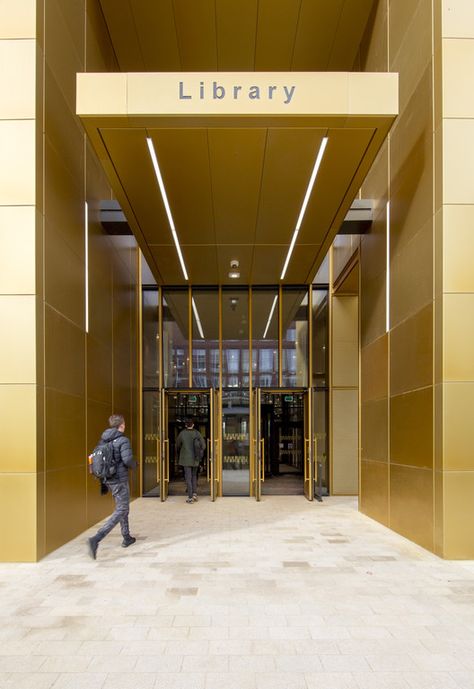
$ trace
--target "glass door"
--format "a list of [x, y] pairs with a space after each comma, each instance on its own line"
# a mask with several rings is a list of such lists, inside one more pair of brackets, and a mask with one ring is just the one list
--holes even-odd
[[167, 500], [169, 489], [169, 444], [168, 421], [168, 408], [166, 391], [162, 388], [161, 393], [161, 416], [162, 420], [161, 425], [161, 450], [160, 455], [161, 461], [161, 465], [159, 477], [160, 485], [160, 498], [162, 503]]
[[219, 495], [220, 473], [220, 467], [219, 448], [220, 448], [219, 435], [220, 391], [214, 390], [210, 390], [210, 432], [207, 441], [207, 479], [210, 485], [210, 496], [213, 503]]
[[309, 389], [305, 394], [305, 416], [304, 439], [304, 496], [310, 501], [312, 501], [314, 496], [314, 455], [313, 446], [312, 423], [312, 412], [313, 392]]

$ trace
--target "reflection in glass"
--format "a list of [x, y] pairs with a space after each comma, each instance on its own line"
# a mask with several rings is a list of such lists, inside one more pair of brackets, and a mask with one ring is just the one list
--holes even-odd
[[253, 386], [258, 387], [278, 387], [278, 293], [277, 289], [260, 290], [256, 288], [252, 290], [252, 354]]
[[307, 387], [308, 381], [308, 293], [306, 288], [284, 288], [283, 293], [282, 318], [282, 382], [284, 387]]
[[142, 294], [142, 313], [143, 335], [143, 383], [144, 387], [157, 387], [159, 384], [159, 355], [158, 290], [144, 290]]
[[171, 388], [185, 388], [189, 386], [189, 355], [188, 332], [188, 290], [165, 290], [163, 294], [163, 379], [164, 387]]
[[218, 388], [219, 384], [219, 329], [218, 290], [193, 290], [192, 297], [192, 351], [193, 373], [193, 386], [197, 388]]
[[248, 337], [249, 333], [248, 320], [248, 291], [224, 290], [222, 296], [222, 328], [223, 332], [222, 347], [222, 388], [236, 388], [249, 387], [249, 342]]
[[312, 316], [313, 320], [313, 340], [312, 344], [313, 350], [313, 377], [312, 386], [320, 388], [324, 388], [328, 386], [328, 367], [327, 363], [328, 349], [328, 291], [324, 289], [313, 289], [313, 312]]
[[223, 390], [222, 401], [222, 465], [223, 495], [242, 496], [249, 496], [250, 476], [249, 460], [250, 456], [249, 433], [249, 422], [250, 418], [249, 411], [249, 390], [228, 390]]
[[159, 496], [158, 470], [159, 452], [160, 410], [160, 395], [158, 391], [145, 391], [143, 394], [143, 495], [149, 497]]
[[317, 442], [317, 463], [315, 477], [316, 491], [318, 491], [319, 479], [319, 472], [321, 472], [322, 495], [328, 495], [329, 493], [328, 433], [327, 418], [328, 420], [328, 396], [329, 394], [327, 390], [316, 390], [314, 397], [314, 408], [313, 412], [314, 432]]

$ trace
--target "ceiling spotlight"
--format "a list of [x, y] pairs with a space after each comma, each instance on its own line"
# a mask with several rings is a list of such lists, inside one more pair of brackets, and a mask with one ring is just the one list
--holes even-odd
[[236, 279], [240, 278], [240, 272], [236, 270], [232, 270], [228, 272], [228, 277], [232, 279]]

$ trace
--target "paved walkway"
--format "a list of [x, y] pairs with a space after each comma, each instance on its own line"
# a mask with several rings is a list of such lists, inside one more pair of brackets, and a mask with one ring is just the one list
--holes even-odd
[[258, 504], [249, 499], [231, 498], [185, 505], [182, 498], [172, 498], [165, 505], [150, 499], [137, 501], [132, 505], [131, 529], [139, 538], [136, 545], [125, 550], [119, 547], [121, 539], [115, 532], [101, 544], [96, 563], [87, 556], [84, 535], [63, 547], [36, 565], [0, 565], [0, 688], [25, 689], [321, 689], [474, 689], [474, 563], [444, 562], [358, 513], [354, 499], [332, 498], [321, 504], [310, 504], [300, 497], [275, 497]]

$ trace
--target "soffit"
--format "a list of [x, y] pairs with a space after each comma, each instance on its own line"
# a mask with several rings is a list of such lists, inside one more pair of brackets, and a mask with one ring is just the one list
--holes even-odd
[[346, 71], [352, 69], [374, 0], [198, 0], [155, 0], [151, 3], [140, 0], [100, 0], [117, 58], [122, 71], [314, 71]]

